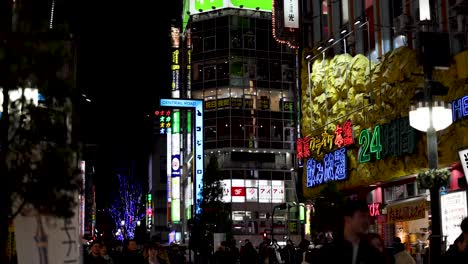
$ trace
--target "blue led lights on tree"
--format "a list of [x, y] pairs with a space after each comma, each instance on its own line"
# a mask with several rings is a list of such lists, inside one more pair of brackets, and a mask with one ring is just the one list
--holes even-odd
[[145, 201], [143, 196], [141, 183], [137, 181], [133, 175], [129, 175], [117, 174], [119, 187], [117, 192], [113, 193], [114, 201], [111, 205], [109, 210], [112, 218], [115, 224], [115, 230], [116, 228], [115, 236], [117, 240], [121, 240], [134, 238], [137, 222], [141, 220], [145, 217]]

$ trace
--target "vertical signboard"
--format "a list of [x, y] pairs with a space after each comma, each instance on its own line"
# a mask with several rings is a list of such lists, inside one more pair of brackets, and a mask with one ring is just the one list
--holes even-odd
[[299, 5], [298, 0], [284, 0], [284, 26], [288, 28], [292, 28], [297, 29], [299, 28]]
[[464, 149], [459, 151], [459, 156], [461, 164], [463, 168], [464, 174], [468, 182], [468, 149]]
[[147, 193], [146, 210], [146, 228], [149, 230], [151, 230], [153, 221], [153, 208], [152, 195], [150, 192], [148, 195]]
[[172, 97], [175, 98], [180, 98], [180, 65], [179, 60], [180, 50], [179, 52], [180, 46], [180, 29], [176, 27], [172, 26], [171, 27], [171, 36], [172, 58], [172, 63], [171, 67], [172, 75]]
[[454, 243], [455, 239], [459, 236], [461, 232], [460, 225], [462, 221], [467, 215], [467, 200], [466, 191], [458, 191], [456, 192], [448, 193], [441, 196], [442, 220], [442, 228], [443, 234], [447, 241], [447, 248]]
[[172, 119], [172, 135], [171, 167], [171, 203], [171, 222], [179, 222], [180, 220], [180, 169], [181, 163], [180, 156], [181, 158], [180, 147], [180, 111], [174, 109]]
[[195, 151], [194, 155], [195, 159], [195, 191], [194, 195], [195, 201], [194, 203], [195, 207], [195, 213], [200, 215], [201, 211], [200, 204], [202, 200], [203, 176], [204, 171], [203, 134], [203, 100], [194, 100], [172, 99], [160, 99], [160, 106], [179, 108], [194, 108], [193, 114], [195, 117]]
[[80, 204], [79, 217], [80, 235], [84, 237], [85, 229], [85, 201], [86, 203], [85, 194], [85, 186], [86, 181], [85, 176], [85, 171], [86, 165], [85, 161], [80, 161], [79, 163], [80, 177], [82, 181], [82, 191], [79, 196]]

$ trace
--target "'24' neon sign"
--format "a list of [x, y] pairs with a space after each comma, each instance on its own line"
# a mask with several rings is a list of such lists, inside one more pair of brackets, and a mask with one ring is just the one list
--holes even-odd
[[361, 146], [359, 150], [358, 159], [359, 163], [365, 163], [371, 161], [371, 155], [375, 153], [375, 159], [380, 161], [381, 157], [382, 148], [381, 139], [381, 125], [376, 125], [372, 133], [367, 129], [362, 130], [359, 135], [359, 145]]

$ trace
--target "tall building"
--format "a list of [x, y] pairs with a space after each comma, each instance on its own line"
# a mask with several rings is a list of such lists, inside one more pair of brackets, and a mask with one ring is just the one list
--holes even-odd
[[[286, 210], [274, 210], [275, 206], [288, 202], [297, 201], [295, 186], [296, 182], [294, 144], [296, 136], [295, 110], [295, 51], [284, 44], [280, 44], [273, 38], [272, 25], [272, 1], [232, 1], [218, 3], [201, 3], [194, 1], [184, 1], [183, 25], [181, 32], [184, 41], [182, 53], [192, 53], [181, 61], [182, 87], [180, 97], [204, 100], [204, 134], [205, 168], [210, 155], [216, 155], [223, 178], [224, 193], [223, 201], [231, 205], [233, 225], [233, 231], [237, 238], [249, 238], [253, 241], [260, 241], [262, 233], [287, 234], [300, 234], [299, 228], [291, 221], [294, 217], [287, 217]], [[291, 215], [295, 215], [296, 208], [291, 208]], [[188, 69], [188, 74], [183, 72]]]

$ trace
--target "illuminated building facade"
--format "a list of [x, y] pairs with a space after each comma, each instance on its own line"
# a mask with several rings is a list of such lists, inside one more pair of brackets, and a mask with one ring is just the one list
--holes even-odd
[[[371, 231], [379, 233], [384, 239], [385, 245], [391, 245], [393, 237], [398, 236], [411, 247], [411, 252], [419, 254], [416, 239], [428, 235], [427, 227], [432, 225], [432, 216], [427, 198], [428, 194], [427, 187], [421, 184], [421, 172], [426, 171], [428, 166], [425, 145], [425, 136], [411, 127], [408, 116], [417, 88], [424, 84], [425, 79], [423, 63], [430, 63], [437, 67], [433, 72], [433, 80], [442, 83], [447, 89], [447, 94], [441, 97], [451, 102], [455, 113], [454, 122], [462, 116], [459, 110], [466, 92], [451, 83], [467, 79], [467, 52], [462, 49], [467, 45], [466, 23], [460, 21], [468, 13], [461, 1], [417, 1], [403, 0], [357, 1], [349, 0], [329, 1], [302, 1], [302, 15], [301, 40], [303, 65], [308, 68], [303, 72], [301, 87], [301, 134], [297, 142], [298, 157], [304, 165], [304, 172], [302, 176], [304, 198], [312, 200], [319, 196], [326, 182], [334, 180], [338, 189], [351, 197], [367, 199], [372, 221]], [[440, 194], [444, 204], [453, 198], [464, 202], [457, 204], [462, 219], [466, 214], [466, 183], [461, 184], [463, 179], [458, 153], [452, 146], [465, 145], [460, 126], [452, 126], [440, 135], [438, 150], [438, 167], [450, 170], [450, 188]], [[335, 153], [344, 147], [346, 152], [346, 174], [327, 175], [326, 171], [331, 163], [331, 153]], [[348, 120], [352, 120], [352, 137], [354, 141], [344, 145], [336, 143], [343, 134], [336, 131]], [[419, 5], [424, 2], [431, 3], [432, 21], [424, 21], [420, 17], [423, 13]], [[456, 235], [450, 225], [444, 225], [443, 236], [447, 235], [450, 242]], [[402, 215], [394, 212], [407, 211], [419, 208], [420, 215]], [[317, 149], [317, 145], [309, 142], [332, 142], [325, 148]], [[447, 216], [447, 211], [443, 205], [443, 222], [457, 217]]]
[[223, 201], [231, 205], [234, 234], [238, 236], [248, 236], [255, 241], [264, 232], [270, 233], [273, 226], [274, 234], [299, 234], [299, 228], [291, 224], [289, 229], [285, 211], [276, 211], [273, 225], [271, 217], [274, 206], [282, 203], [296, 201], [294, 159], [296, 131], [295, 114], [295, 51], [285, 44], [280, 44], [273, 38], [272, 25], [272, 1], [240, 1], [243, 5], [238, 5], [238, 1], [230, 1], [222, 3], [204, 8], [194, 1], [185, 1], [183, 22], [185, 33], [190, 32], [191, 38], [185, 38], [191, 42], [191, 57], [186, 62], [191, 70], [191, 75], [185, 86], [192, 99], [199, 99], [204, 101], [204, 132], [205, 168], [210, 155], [216, 155], [223, 178], [224, 193]]

